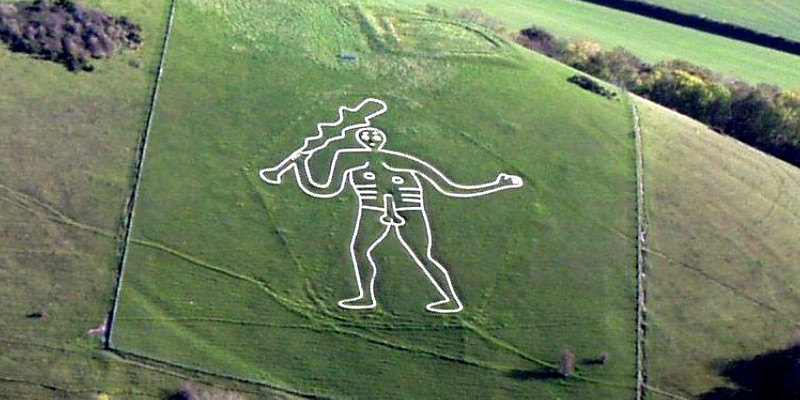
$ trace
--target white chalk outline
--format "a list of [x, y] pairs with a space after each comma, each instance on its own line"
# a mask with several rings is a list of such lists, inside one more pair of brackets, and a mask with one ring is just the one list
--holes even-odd
[[[449, 197], [462, 198], [478, 197], [503, 190], [522, 187], [524, 182], [518, 176], [500, 173], [494, 181], [477, 185], [462, 185], [454, 182], [432, 165], [418, 158], [404, 153], [383, 149], [386, 143], [386, 134], [371, 125], [371, 119], [387, 111], [386, 102], [369, 97], [353, 108], [339, 107], [339, 119], [333, 123], [321, 123], [317, 125], [318, 135], [305, 139], [304, 146], [273, 167], [259, 170], [260, 178], [270, 184], [281, 184], [283, 174], [293, 170], [298, 187], [309, 196], [317, 198], [331, 198], [341, 194], [348, 185], [358, 196], [359, 206], [349, 250], [360, 295], [337, 302], [340, 307], [353, 310], [371, 309], [376, 307], [375, 286], [378, 270], [371, 253], [388, 235], [392, 229], [405, 250], [441, 295], [443, 299], [425, 305], [428, 311], [436, 313], [456, 313], [463, 310], [463, 304], [456, 294], [448, 271], [433, 255], [433, 238], [429, 220], [424, 204], [424, 187], [420, 180], [421, 176], [441, 193]], [[394, 167], [381, 160], [379, 167], [389, 172], [408, 174], [414, 181], [404, 179], [400, 176], [392, 176], [392, 185], [407, 185], [393, 188], [399, 190], [398, 194], [381, 193], [377, 183], [355, 183], [354, 172], [369, 168], [372, 162], [368, 160], [337, 173], [337, 167], [341, 155], [380, 152], [391, 159], [413, 165], [413, 168]], [[377, 222], [385, 226], [379, 236], [367, 246], [363, 254], [370, 266], [369, 291], [365, 291], [356, 248], [364, 210], [383, 211]], [[314, 153], [326, 147], [333, 141], [344, 139], [348, 131], [355, 130], [356, 142], [362, 147], [337, 150], [331, 160], [328, 175], [323, 183], [314, 181], [309, 162]], [[405, 218], [396, 213], [401, 211], [420, 211], [425, 227], [427, 242], [423, 260], [406, 239], [402, 228], [406, 223]], [[341, 129], [340, 134], [324, 140], [323, 144], [308, 150], [314, 141], [324, 138], [324, 127], [336, 127], [344, 120], [343, 111], [356, 112], [369, 102], [377, 102], [382, 106], [380, 110], [365, 117], [364, 122]], [[373, 182], [376, 178], [375, 170], [364, 172], [365, 179]], [[437, 281], [430, 270], [435, 267], [444, 279]], [[404, 206], [399, 207], [395, 205], [395, 195], [399, 195]], [[382, 206], [370, 205], [378, 203], [379, 195], [383, 201]]]
[[[317, 133], [316, 135], [305, 138], [302, 146], [285, 159], [272, 168], [268, 168], [261, 171], [278, 171], [275, 180], [268, 180], [263, 174], [260, 174], [262, 179], [271, 184], [277, 184], [281, 183], [281, 178], [284, 173], [288, 172], [290, 163], [296, 160], [301, 153], [310, 154], [326, 147], [333, 141], [344, 139], [347, 131], [364, 127], [370, 126], [371, 119], [386, 112], [388, 108], [387, 104], [381, 100], [373, 98], [367, 98], [353, 108], [342, 106], [338, 107], [338, 118], [335, 122], [318, 123], [316, 127]], [[326, 128], [336, 128], [344, 122], [345, 112], [358, 112], [365, 106], [372, 103], [377, 103], [379, 107], [378, 110], [364, 117], [364, 122], [357, 124], [348, 126], [340, 130], [340, 134], [329, 137], [320, 144], [313, 147], [312, 142], [325, 138]]]

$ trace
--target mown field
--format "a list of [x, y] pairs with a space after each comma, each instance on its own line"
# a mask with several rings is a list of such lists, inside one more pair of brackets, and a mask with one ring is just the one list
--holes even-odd
[[610, 49], [620, 45], [649, 62], [673, 59], [681, 59], [710, 68], [726, 76], [737, 77], [747, 82], [775, 84], [785, 88], [800, 88], [800, 71], [796, 67], [800, 61], [800, 57], [721, 37], [578, 1], [558, 0], [525, 1], [517, 0], [500, 0], [489, 2], [474, 0], [440, 0], [433, 2], [426, 0], [393, 0], [397, 3], [419, 9], [431, 4], [454, 11], [465, 8], [478, 8], [502, 21], [509, 29], [520, 29], [536, 25], [564, 38], [593, 40]]
[[[715, 388], [734, 386], [720, 375], [724, 367], [737, 360], [747, 360], [770, 351], [788, 348], [800, 339], [800, 271], [796, 261], [800, 255], [797, 241], [800, 230], [800, 170], [730, 139], [714, 133], [700, 124], [655, 105], [641, 101], [640, 106], [644, 142], [650, 228], [650, 269], [648, 273], [648, 333], [649, 381], [653, 386], [687, 396], [698, 396]], [[751, 370], [746, 374], [754, 378], [767, 371]]]
[[[565, 82], [571, 71], [482, 30], [388, 8], [319, 2], [192, 1], [179, 5], [133, 224], [133, 235], [113, 337], [114, 348], [188, 367], [325, 396], [367, 398], [624, 398], [634, 396], [634, 356], [633, 152], [630, 116], [623, 102], [604, 99]], [[437, 298], [428, 281], [392, 238], [379, 249], [378, 311], [356, 312], [339, 309], [335, 303], [355, 291], [347, 251], [355, 211], [352, 193], [329, 201], [309, 198], [291, 180], [282, 186], [267, 186], [258, 179], [257, 171], [282, 159], [314, 131], [315, 124], [332, 118], [338, 105], [354, 105], [366, 96], [384, 99], [391, 109], [375, 123], [388, 132], [388, 148], [413, 154], [436, 165], [460, 183], [490, 182], [501, 171], [522, 175], [526, 187], [479, 198], [458, 200], [430, 194], [428, 203], [439, 258], [448, 266], [467, 309], [454, 317], [424, 312], [424, 305]], [[570, 380], [553, 379], [550, 371], [566, 347], [578, 355], [578, 378]], [[606, 350], [611, 356], [609, 365], [588, 365]], [[357, 55], [357, 62], [342, 61], [338, 56], [343, 50]]]
[[685, 0], [645, 0], [649, 3], [660, 5], [684, 12], [708, 17], [708, 18], [738, 25], [762, 32], [795, 40], [800, 40], [800, 8], [794, 0], [771, 0], [754, 2], [746, 0], [727, 0], [708, 2]]

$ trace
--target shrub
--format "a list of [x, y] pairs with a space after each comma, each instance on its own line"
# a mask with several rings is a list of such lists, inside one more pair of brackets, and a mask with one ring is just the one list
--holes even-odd
[[594, 80], [584, 75], [574, 75], [566, 79], [570, 82], [577, 85], [582, 88], [605, 97], [611, 99], [616, 97], [616, 93], [608, 90], [603, 86]]
[[571, 376], [574, 371], [575, 363], [575, 356], [573, 352], [569, 349], [565, 349], [560, 359], [559, 366], [559, 372], [563, 377], [567, 378]]
[[456, 12], [455, 17], [475, 24], [480, 25], [497, 32], [505, 32], [505, 28], [500, 21], [488, 15], [479, 9], [469, 8], [465, 9], [462, 9]]
[[0, 41], [5, 42], [12, 51], [28, 53], [37, 58], [63, 63], [70, 71], [91, 71], [94, 67], [88, 62], [89, 58], [108, 58], [121, 48], [137, 48], [141, 42], [141, 28], [123, 17], [116, 19], [99, 11], [87, 9], [71, 1], [60, 0], [53, 3], [46, 1], [37, 1], [33, 3], [0, 3]]

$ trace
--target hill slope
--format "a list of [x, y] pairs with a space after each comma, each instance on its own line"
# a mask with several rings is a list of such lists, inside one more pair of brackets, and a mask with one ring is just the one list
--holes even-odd
[[796, 261], [800, 255], [797, 241], [800, 236], [800, 170], [794, 167], [713, 132], [696, 122], [648, 102], [640, 101], [644, 140], [651, 241], [648, 286], [650, 384], [657, 387], [688, 395], [699, 395], [717, 386], [730, 386], [720, 375], [720, 367], [735, 360], [750, 359], [760, 354], [789, 347], [796, 339], [800, 322], [800, 270]]
[[[383, 7], [345, 5], [328, 2], [274, 3], [194, 1], [178, 8], [142, 181], [112, 345], [119, 350], [203, 370], [331, 397], [412, 398], [627, 397], [633, 390], [633, 226], [633, 151], [627, 105], [585, 91], [565, 81], [573, 72], [479, 28]], [[388, 133], [388, 149], [409, 153], [434, 165], [457, 182], [474, 184], [492, 181], [501, 171], [522, 176], [524, 187], [473, 199], [455, 199], [436, 194], [433, 187], [424, 187], [437, 258], [447, 265], [466, 309], [456, 316], [434, 315], [424, 309], [437, 293], [392, 236], [376, 251], [378, 311], [341, 310], [335, 302], [356, 292], [348, 252], [357, 201], [351, 192], [329, 201], [307, 197], [289, 177], [282, 186], [268, 186], [259, 180], [257, 170], [280, 161], [313, 132], [317, 123], [332, 120], [339, 105], [354, 106], [367, 96], [385, 100], [390, 110], [374, 122]], [[566, 346], [584, 359], [597, 357], [606, 350], [616, 362], [604, 366], [580, 365], [580, 378], [566, 384], [546, 378]], [[301, 14], [308, 26], [281, 24]], [[339, 58], [342, 50], [354, 55], [355, 62]], [[422, 232], [413, 232], [408, 240], [423, 240]]]
[[[633, 228], [633, 144], [628, 106], [581, 90], [565, 81], [573, 72], [477, 28], [388, 8], [290, 2], [194, 1], [180, 4], [143, 183], [114, 345], [122, 350], [190, 367], [125, 361], [97, 349], [97, 339], [84, 336], [109, 310], [115, 267], [116, 231], [146, 103], [167, 3], [98, 4], [141, 21], [145, 27], [144, 70], [129, 69], [124, 59], [101, 65], [96, 75], [71, 75], [59, 68], [0, 51], [3, 62], [0, 116], [3, 120], [0, 183], [3, 246], [0, 252], [0, 324], [7, 335], [0, 339], [0, 397], [84, 399], [100, 391], [122, 398], [161, 398], [187, 379], [231, 386], [233, 381], [191, 371], [198, 369], [243, 377], [280, 387], [335, 396], [465, 396], [548, 398], [630, 398], [633, 394], [634, 275]], [[784, 346], [796, 318], [796, 273], [789, 260], [796, 259], [797, 170], [711, 133], [675, 115], [642, 105], [653, 246], [651, 280], [650, 383], [672, 393], [699, 394], [725, 382], [716, 376], [711, 361], [746, 357]], [[432, 290], [394, 240], [381, 251], [380, 312], [354, 315], [336, 308], [335, 301], [352, 288], [343, 251], [351, 228], [354, 196], [332, 201], [308, 199], [290, 181], [279, 187], [266, 186], [256, 177], [256, 170], [280, 159], [341, 105], [353, 105], [368, 95], [385, 99], [391, 108], [379, 125], [389, 133], [390, 148], [415, 153], [464, 183], [491, 180], [500, 170], [523, 176], [525, 188], [467, 201], [432, 195], [428, 198], [438, 253], [449, 265], [468, 308], [457, 318], [428, 315], [422, 310]], [[584, 362], [608, 350], [612, 362], [604, 366], [579, 363], [575, 379], [561, 381], [548, 372], [567, 346]], [[278, 393], [260, 386], [238, 383], [250, 398], [274, 398]], [[769, 216], [769, 231], [749, 216]], [[53, 118], [63, 123], [62, 135], [52, 134]], [[355, 63], [339, 58], [342, 50], [357, 57]], [[738, 246], [752, 252], [727, 254]], [[715, 207], [720, 198], [730, 209]], [[294, 25], [302, 15], [308, 25]]]

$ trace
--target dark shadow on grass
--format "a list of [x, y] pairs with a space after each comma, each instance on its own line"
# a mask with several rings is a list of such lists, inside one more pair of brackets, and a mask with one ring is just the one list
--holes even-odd
[[737, 388], [719, 387], [699, 396], [699, 400], [795, 400], [800, 399], [800, 344], [787, 349], [771, 352], [759, 355], [751, 359], [738, 360], [729, 362], [721, 368], [721, 374], [735, 384]]
[[514, 379], [521, 380], [545, 380], [560, 379], [564, 377], [558, 371], [550, 369], [536, 370], [521, 370], [517, 369], [509, 372], [505, 375]]

